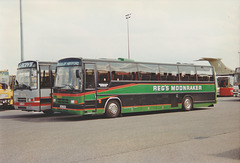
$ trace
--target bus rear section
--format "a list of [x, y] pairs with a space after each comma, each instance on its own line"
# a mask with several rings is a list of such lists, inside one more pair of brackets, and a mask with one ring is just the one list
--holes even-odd
[[233, 89], [234, 77], [232, 76], [217, 76], [218, 90], [218, 96], [233, 96], [234, 92], [233, 94]]
[[94, 114], [104, 114], [108, 117], [115, 117], [123, 113], [143, 112], [163, 110], [178, 109], [190, 110], [195, 107], [204, 107], [213, 106], [216, 102], [216, 87], [213, 67], [209, 66], [180, 65], [134, 62], [128, 62], [113, 60], [114, 61], [102, 60], [93, 60], [77, 58], [66, 58], [68, 59], [63, 59], [58, 62], [57, 71], [54, 88], [53, 99], [53, 111], [64, 112], [75, 114], [83, 115]]
[[0, 71], [0, 107], [8, 108], [9, 107], [13, 105], [13, 90], [11, 88], [11, 83], [9, 73], [6, 69], [5, 71]]
[[56, 63], [52, 62], [27, 61], [26, 61], [19, 63], [18, 66], [14, 91], [14, 105], [15, 109], [25, 111], [31, 111], [40, 112], [42, 111], [47, 114], [52, 114], [52, 87], [54, 80], [56, 65]]
[[235, 69], [234, 78], [234, 89], [233, 93], [234, 91], [234, 96], [238, 97], [236, 96], [240, 97], [240, 67], [238, 67]]

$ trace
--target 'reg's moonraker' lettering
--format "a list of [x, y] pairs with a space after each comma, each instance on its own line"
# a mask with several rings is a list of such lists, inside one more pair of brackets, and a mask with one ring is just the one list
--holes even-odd
[[202, 86], [200, 85], [170, 85], [172, 86], [166, 85], [160, 85], [156, 86], [157, 85], [153, 86], [153, 91], [156, 92], [161, 92], [176, 91], [197, 91], [202, 90]]

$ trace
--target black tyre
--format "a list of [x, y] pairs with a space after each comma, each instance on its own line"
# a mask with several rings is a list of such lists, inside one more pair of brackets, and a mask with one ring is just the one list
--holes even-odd
[[50, 116], [54, 114], [53, 110], [51, 109], [43, 111], [44, 114], [48, 116]]
[[105, 113], [106, 117], [110, 117], [113, 118], [119, 116], [120, 112], [120, 107], [119, 103], [115, 100], [111, 100], [113, 101], [109, 101], [106, 107], [106, 109]]
[[191, 97], [187, 96], [188, 97], [185, 97], [182, 103], [182, 109], [186, 111], [189, 111], [193, 109], [193, 102]]

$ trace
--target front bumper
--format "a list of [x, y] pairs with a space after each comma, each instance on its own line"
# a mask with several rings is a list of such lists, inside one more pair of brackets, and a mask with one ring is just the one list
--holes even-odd
[[5, 106], [10, 105], [11, 99], [0, 99], [0, 106]]

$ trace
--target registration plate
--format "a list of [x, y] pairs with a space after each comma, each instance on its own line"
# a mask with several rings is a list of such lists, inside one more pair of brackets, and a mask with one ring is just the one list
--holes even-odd
[[62, 108], [66, 109], [66, 105], [60, 105], [60, 108]]

